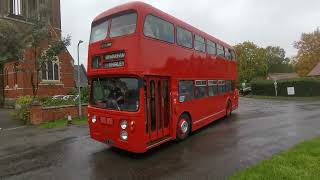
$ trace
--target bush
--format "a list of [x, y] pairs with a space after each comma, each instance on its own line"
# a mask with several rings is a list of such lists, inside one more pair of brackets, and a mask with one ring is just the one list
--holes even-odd
[[70, 105], [75, 105], [77, 101], [75, 101], [72, 99], [65, 100], [63, 99], [52, 99], [52, 97], [45, 97], [47, 98], [42, 98], [40, 101], [41, 105], [42, 105], [46, 107], [55, 106]]
[[33, 98], [30, 96], [21, 96], [17, 98], [15, 106], [15, 110], [13, 114], [15, 118], [21, 120], [25, 123], [29, 123], [30, 117], [30, 106], [32, 103], [33, 102]]
[[[287, 87], [294, 87], [295, 89], [295, 95], [293, 96], [301, 97], [316, 96], [320, 96], [320, 79], [318, 78], [294, 78], [296, 79], [281, 80], [277, 81], [277, 84], [278, 96], [288, 96], [287, 91]], [[252, 92], [254, 95], [275, 96], [274, 81], [270, 80], [258, 80], [252, 82]]]
[[[53, 106], [71, 105], [78, 105], [78, 99], [75, 99], [75, 97], [73, 97], [69, 99], [66, 100], [62, 99], [52, 99], [52, 97], [48, 96], [50, 97], [40, 97], [38, 98], [41, 104], [46, 107]], [[85, 89], [81, 89], [81, 100], [82, 104], [84, 104], [88, 103], [88, 95], [87, 88], [83, 88]], [[74, 89], [67, 94], [70, 95], [77, 96], [78, 94], [78, 93], [77, 89]]]
[[[87, 87], [83, 87], [82, 89], [81, 87], [81, 102], [84, 103], [88, 103], [89, 98], [89, 94], [88, 89]], [[79, 89], [75, 88], [73, 90], [68, 93], [68, 95], [78, 95], [78, 90]]]

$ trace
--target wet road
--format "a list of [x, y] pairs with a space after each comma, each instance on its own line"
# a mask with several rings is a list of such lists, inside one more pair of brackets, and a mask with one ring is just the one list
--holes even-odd
[[22, 121], [16, 120], [12, 117], [13, 111], [14, 110], [8, 109], [0, 109], [0, 129], [8, 129], [13, 128], [20, 127], [24, 125]]
[[87, 126], [60, 129], [46, 130], [34, 128], [27, 128], [16, 131], [0, 131], [0, 179], [104, 179], [223, 179], [238, 171], [272, 155], [288, 148], [304, 140], [320, 135], [320, 102], [300, 102], [241, 99], [239, 108], [230, 119], [222, 119], [196, 132], [185, 141], [180, 143], [172, 142], [166, 144], [142, 155], [134, 155], [103, 145], [92, 140], [88, 137]]

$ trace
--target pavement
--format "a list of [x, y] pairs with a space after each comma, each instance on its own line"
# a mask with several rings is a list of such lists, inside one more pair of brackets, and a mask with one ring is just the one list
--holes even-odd
[[240, 108], [234, 112], [231, 118], [219, 120], [196, 132], [183, 142], [170, 142], [141, 155], [131, 154], [94, 141], [89, 138], [87, 126], [74, 126], [66, 128], [44, 130], [36, 127], [28, 127], [17, 130], [0, 131], [0, 179], [74, 179], [78, 180], [85, 179], [91, 179], [95, 180], [102, 179], [179, 179], [225, 179], [234, 173], [295, 145], [303, 141], [320, 135], [320, 101], [306, 102], [283, 101], [269, 100], [260, 100], [240, 98]]
[[0, 130], [7, 129], [15, 128], [19, 127], [24, 126], [23, 122], [18, 120], [14, 120], [12, 117], [13, 110], [11, 109], [0, 109]]

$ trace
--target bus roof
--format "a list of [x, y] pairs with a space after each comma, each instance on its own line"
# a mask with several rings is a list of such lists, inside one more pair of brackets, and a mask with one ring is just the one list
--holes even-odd
[[93, 22], [99, 21], [100, 20], [113, 14], [114, 14], [128, 10], [136, 10], [139, 12], [144, 12], [147, 14], [151, 13], [164, 19], [176, 25], [180, 26], [189, 30], [190, 31], [207, 39], [215, 42], [229, 49], [233, 49], [233, 47], [222, 41], [188, 24], [156, 8], [148, 4], [142, 2], [136, 1], [135, 2], [131, 2], [120, 5], [103, 12], [96, 17]]

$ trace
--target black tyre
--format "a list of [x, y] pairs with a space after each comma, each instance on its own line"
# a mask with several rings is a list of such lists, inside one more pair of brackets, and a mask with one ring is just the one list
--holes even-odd
[[232, 114], [232, 105], [231, 101], [228, 101], [226, 108], [226, 117], [230, 117]]

